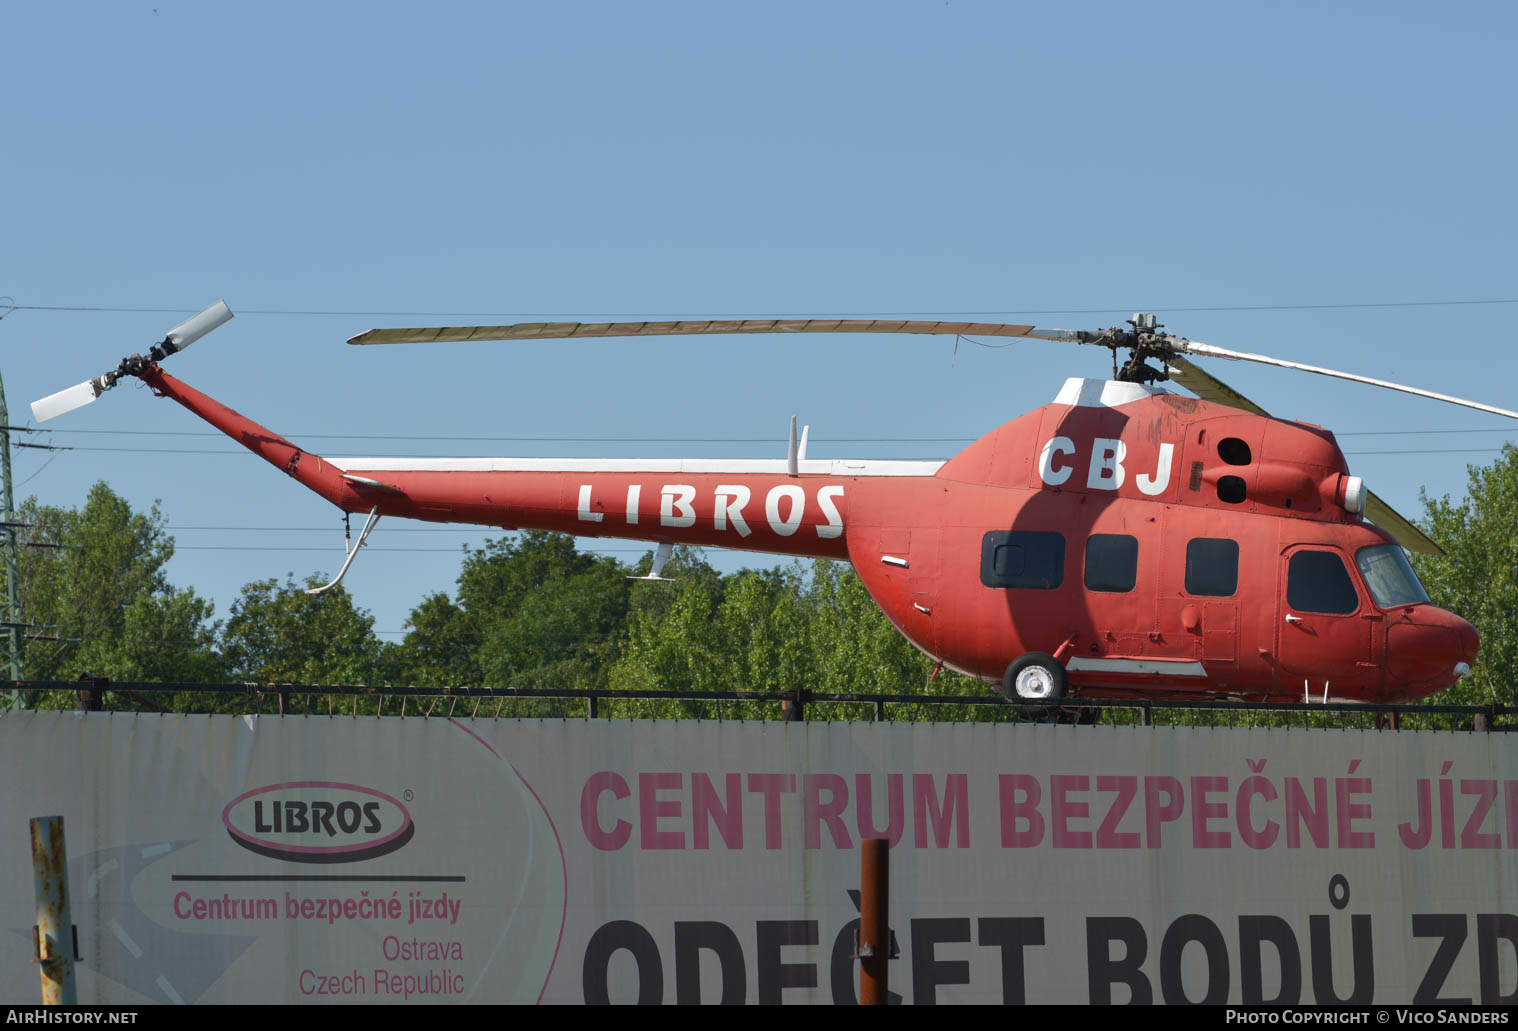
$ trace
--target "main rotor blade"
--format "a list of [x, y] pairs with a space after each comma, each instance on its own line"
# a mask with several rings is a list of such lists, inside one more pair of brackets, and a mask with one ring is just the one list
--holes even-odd
[[[1227, 385], [1184, 358], [1175, 355], [1167, 361], [1171, 374], [1170, 378], [1203, 399], [1269, 417], [1265, 410]], [[1385, 531], [1401, 546], [1409, 551], [1427, 554], [1444, 554], [1443, 550], [1414, 524], [1393, 509], [1373, 492], [1367, 491], [1366, 518]]]
[[373, 329], [348, 339], [349, 345], [449, 342], [724, 334], [806, 333], [888, 333], [1014, 337], [1034, 336], [1034, 327], [995, 323], [845, 319], [757, 319], [753, 320], [683, 320], [654, 322], [560, 323], [521, 323], [492, 326]]
[[1393, 509], [1373, 492], [1367, 491], [1366, 518], [1380, 528], [1386, 531], [1397, 543], [1408, 551], [1434, 555], [1445, 555], [1444, 550], [1415, 525]]
[[1223, 348], [1182, 339], [1175, 339], [1176, 346], [1186, 353], [1254, 362], [1318, 374], [1381, 387], [1471, 408], [1518, 420], [1518, 412], [1503, 409], [1481, 403], [1391, 382], [1251, 353], [1238, 352]]
[[1186, 359], [1178, 356], [1174, 356], [1166, 360], [1170, 370], [1170, 379], [1182, 385], [1200, 398], [1268, 417], [1268, 413], [1258, 405]]

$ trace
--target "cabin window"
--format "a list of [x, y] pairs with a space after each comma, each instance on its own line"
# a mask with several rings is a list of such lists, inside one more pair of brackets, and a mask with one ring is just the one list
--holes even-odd
[[1217, 449], [1220, 458], [1227, 464], [1237, 466], [1248, 466], [1252, 460], [1252, 452], [1246, 441], [1236, 437], [1228, 437], [1219, 441]]
[[1217, 483], [1217, 497], [1226, 504], [1239, 504], [1245, 501], [1247, 497], [1247, 485], [1241, 477], [1231, 475], [1220, 477]]
[[1086, 540], [1084, 582], [1088, 590], [1101, 592], [1124, 593], [1133, 590], [1136, 583], [1138, 544], [1136, 537], [1120, 534], [1093, 534]]
[[1066, 541], [1060, 533], [1028, 531], [997, 531], [986, 534], [983, 540], [981, 570], [982, 583], [987, 587], [1004, 588], [1055, 589], [1062, 585]]
[[1237, 592], [1239, 548], [1237, 542], [1231, 539], [1197, 538], [1189, 541], [1187, 545], [1185, 571], [1185, 593], [1197, 596], [1225, 597], [1233, 595]]
[[1293, 610], [1327, 614], [1347, 614], [1355, 612], [1359, 607], [1359, 598], [1342, 560], [1337, 553], [1329, 551], [1306, 550], [1293, 553], [1288, 563], [1287, 606]]
[[1430, 602], [1429, 598], [1401, 547], [1393, 544], [1368, 547], [1356, 551], [1356, 562], [1376, 604], [1383, 608]]

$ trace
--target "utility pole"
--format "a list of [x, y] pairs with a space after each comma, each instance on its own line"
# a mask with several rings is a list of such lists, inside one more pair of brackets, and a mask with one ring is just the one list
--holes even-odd
[[[12, 681], [20, 681], [22, 677], [22, 625], [19, 594], [18, 524], [13, 495], [10, 432], [10, 426], [2, 379], [0, 379], [0, 477], [3, 481], [3, 545], [5, 558], [6, 584], [4, 628], [6, 632], [9, 676]], [[27, 708], [29, 701], [26, 692], [11, 691], [10, 707]]]

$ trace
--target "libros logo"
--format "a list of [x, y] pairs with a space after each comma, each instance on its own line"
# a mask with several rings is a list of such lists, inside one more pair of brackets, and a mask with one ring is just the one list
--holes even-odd
[[305, 863], [337, 863], [354, 862], [383, 856], [404, 846], [416, 832], [409, 812], [399, 800], [373, 789], [335, 782], [290, 782], [253, 789], [230, 801], [223, 810], [222, 819], [232, 839], [243, 848], [267, 857]]

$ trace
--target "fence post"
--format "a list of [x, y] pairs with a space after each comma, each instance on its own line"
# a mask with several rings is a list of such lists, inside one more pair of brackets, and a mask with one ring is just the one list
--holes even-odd
[[806, 693], [804, 689], [799, 688], [790, 693], [790, 697], [782, 699], [782, 720], [786, 722], [796, 722], [805, 721], [804, 700]]
[[861, 873], [860, 919], [859, 929], [860, 1005], [888, 1005], [889, 919], [888, 893], [889, 883], [889, 840], [882, 838], [868, 838], [860, 841]]
[[42, 1003], [46, 1005], [77, 1005], [77, 995], [74, 971], [74, 933], [68, 896], [67, 857], [62, 816], [49, 816], [30, 819], [30, 828], [36, 907], [35, 943], [36, 959], [40, 966]]

